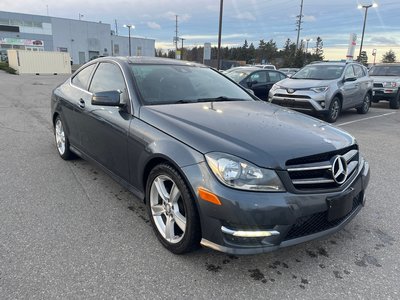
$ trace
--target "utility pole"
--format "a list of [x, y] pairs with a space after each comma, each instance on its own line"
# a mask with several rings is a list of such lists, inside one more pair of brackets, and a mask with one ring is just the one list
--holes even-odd
[[175, 40], [176, 52], [178, 49], [178, 15], [176, 15], [176, 25], [175, 36]]
[[185, 39], [186, 38], [180, 38], [181, 40], [181, 60], [183, 60], [183, 54], [184, 48], [183, 47], [183, 43]]
[[217, 70], [220, 70], [220, 59], [221, 59], [220, 55], [221, 41], [222, 25], [223, 7], [223, 0], [220, 0], [220, 7], [219, 24], [219, 28], [218, 41], [217, 58]]
[[298, 21], [297, 19], [297, 36], [296, 47], [296, 51], [298, 50], [299, 42], [300, 33], [301, 29], [301, 25], [303, 21], [302, 20], [303, 14], [302, 16], [303, 6], [303, 0], [301, 0], [300, 10], [300, 14], [297, 17]]
[[115, 35], [118, 36], [118, 28], [117, 21], [115, 18]]

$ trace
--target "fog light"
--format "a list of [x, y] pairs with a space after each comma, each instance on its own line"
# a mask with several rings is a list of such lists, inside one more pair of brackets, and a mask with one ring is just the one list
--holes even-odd
[[321, 107], [324, 108], [325, 108], [325, 101], [321, 101], [323, 102], [320, 102]]

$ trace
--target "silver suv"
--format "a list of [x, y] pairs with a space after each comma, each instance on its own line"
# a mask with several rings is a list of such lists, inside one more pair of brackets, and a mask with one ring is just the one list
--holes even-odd
[[395, 109], [399, 109], [400, 107], [400, 65], [399, 63], [391, 63], [389, 64], [383, 64], [377, 65], [371, 68], [369, 72], [374, 81], [374, 86], [373, 90], [374, 94], [372, 101], [377, 103], [381, 100], [389, 101], [390, 108]]
[[356, 108], [358, 113], [362, 114], [366, 114], [369, 109], [371, 101], [373, 85], [373, 80], [369, 77], [367, 69], [359, 63], [353, 62], [319, 62], [305, 66], [293, 76], [285, 79], [275, 84], [271, 89], [269, 93], [269, 101], [276, 104], [302, 111], [324, 116], [326, 121], [332, 123], [336, 121], [342, 110]]

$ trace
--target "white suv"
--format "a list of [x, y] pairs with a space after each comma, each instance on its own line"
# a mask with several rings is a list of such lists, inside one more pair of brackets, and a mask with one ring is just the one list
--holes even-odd
[[324, 116], [326, 120], [331, 123], [335, 122], [339, 116], [341, 111], [347, 109], [356, 108], [358, 113], [363, 114], [367, 113], [369, 109], [371, 101], [373, 85], [373, 80], [369, 77], [367, 69], [359, 63], [353, 62], [319, 62], [307, 65], [290, 78], [287, 78], [275, 84], [270, 90], [268, 100], [273, 103], [298, 110]]

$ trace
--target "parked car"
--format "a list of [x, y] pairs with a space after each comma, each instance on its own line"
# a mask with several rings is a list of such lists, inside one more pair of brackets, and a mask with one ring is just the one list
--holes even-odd
[[289, 77], [293, 76], [293, 75], [301, 69], [298, 68], [279, 68], [281, 69], [277, 69], [287, 75]]
[[374, 95], [372, 101], [376, 103], [380, 101], [380, 100], [389, 101], [390, 108], [395, 109], [400, 109], [400, 88], [399, 90], [400, 82], [400, 63], [391, 63], [389, 64], [382, 64], [374, 66], [370, 69], [369, 74], [374, 80], [373, 89]]
[[276, 67], [274, 65], [270, 64], [257, 64], [253, 66], [264, 69], [276, 70]]
[[355, 62], [321, 62], [307, 65], [291, 77], [284, 80], [274, 85], [269, 92], [269, 101], [276, 104], [317, 115], [323, 115], [327, 121], [332, 123], [336, 121], [342, 110], [356, 108], [358, 113], [362, 114], [366, 114], [369, 109], [372, 95], [373, 81], [369, 76], [366, 68], [360, 64]]
[[270, 88], [277, 82], [287, 77], [284, 73], [278, 71], [266, 69], [262, 69], [255, 67], [239, 67], [229, 72], [224, 74], [241, 85], [252, 90], [256, 96], [263, 100], [267, 101]]
[[165, 247], [174, 253], [184, 253], [195, 249], [199, 244], [222, 252], [238, 254], [250, 254], [266, 252], [318, 238], [339, 231], [358, 213], [364, 204], [369, 177], [369, 166], [361, 154], [355, 138], [343, 131], [308, 116], [259, 100], [243, 88], [215, 70], [199, 64], [170, 59], [137, 57], [106, 57], [90, 61], [54, 90], [51, 97], [51, 116], [54, 127], [56, 147], [61, 158], [67, 160], [77, 155], [97, 165], [146, 203], [147, 211], [156, 236]]

